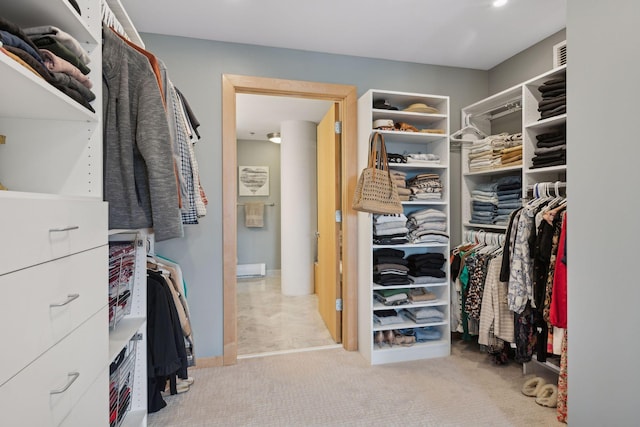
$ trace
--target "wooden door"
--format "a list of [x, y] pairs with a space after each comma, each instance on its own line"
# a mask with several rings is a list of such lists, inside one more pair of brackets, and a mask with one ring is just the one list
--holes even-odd
[[331, 335], [336, 342], [341, 342], [341, 311], [338, 311], [336, 301], [341, 298], [340, 247], [340, 237], [341, 225], [337, 218], [337, 213], [340, 209], [340, 164], [340, 134], [336, 132], [336, 124], [339, 120], [339, 105], [334, 103], [318, 126], [317, 131], [317, 200], [318, 210], [317, 257], [315, 290], [318, 297], [319, 311]]

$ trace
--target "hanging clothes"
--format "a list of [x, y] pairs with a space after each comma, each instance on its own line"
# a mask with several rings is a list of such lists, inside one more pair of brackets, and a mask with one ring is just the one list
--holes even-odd
[[147, 58], [125, 44], [112, 30], [105, 28], [103, 32], [103, 92], [104, 114], [104, 199], [109, 202], [109, 228], [153, 228], [157, 241], [180, 237], [183, 233], [178, 204], [178, 191], [172, 162], [171, 141], [164, 108], [157, 81]]

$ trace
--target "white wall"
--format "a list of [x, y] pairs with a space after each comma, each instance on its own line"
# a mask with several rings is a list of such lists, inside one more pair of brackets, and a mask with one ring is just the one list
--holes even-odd
[[568, 0], [567, 38], [568, 66], [567, 80], [568, 114], [567, 132], [569, 137], [568, 162], [568, 301], [569, 305], [568, 332], [568, 423], [573, 426], [635, 426], [640, 424], [640, 341], [636, 335], [639, 327], [640, 285], [638, 278], [638, 246], [640, 231], [637, 194], [640, 181], [640, 151], [637, 102], [640, 91], [640, 40], [637, 28], [640, 15], [640, 3], [636, 0], [598, 1]]
[[313, 267], [316, 253], [317, 209], [317, 188], [316, 155], [317, 139], [316, 122], [287, 120], [281, 123], [280, 131], [282, 136], [281, 151], [281, 180], [280, 185], [282, 189], [281, 238], [281, 292], [288, 296], [309, 295], [314, 293], [314, 284]]

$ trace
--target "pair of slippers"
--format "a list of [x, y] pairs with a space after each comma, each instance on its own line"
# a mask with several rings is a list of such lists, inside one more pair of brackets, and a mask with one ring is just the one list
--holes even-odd
[[539, 377], [536, 377], [526, 380], [522, 388], [522, 393], [527, 396], [535, 398], [536, 403], [542, 406], [553, 408], [557, 407], [557, 400], [558, 390], [556, 384], [547, 384], [543, 378]]
[[[194, 380], [191, 376], [185, 379], [177, 378], [176, 383], [176, 388], [177, 394], [185, 393], [185, 392], [189, 391], [190, 387], [194, 382]], [[167, 397], [171, 395], [168, 383], [165, 390], [161, 391], [162, 397]]]

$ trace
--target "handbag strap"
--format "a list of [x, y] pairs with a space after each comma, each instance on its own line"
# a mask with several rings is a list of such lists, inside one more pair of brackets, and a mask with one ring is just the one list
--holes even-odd
[[[370, 151], [368, 165], [369, 167], [387, 171], [389, 170], [387, 154], [386, 147], [383, 135], [378, 132], [373, 132], [370, 136]], [[380, 144], [380, 151], [378, 151], [378, 140]]]

